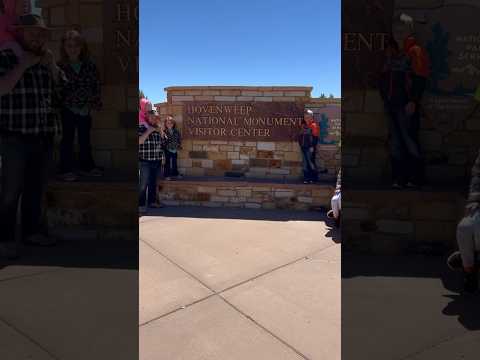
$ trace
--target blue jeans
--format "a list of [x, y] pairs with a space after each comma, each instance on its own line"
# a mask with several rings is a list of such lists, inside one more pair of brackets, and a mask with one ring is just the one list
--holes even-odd
[[1, 135], [1, 150], [2, 166], [0, 206], [0, 241], [15, 241], [15, 235], [17, 212], [19, 201], [21, 195], [21, 214], [22, 234], [24, 239], [28, 236], [41, 233], [47, 234], [47, 227], [44, 221], [44, 198], [48, 182], [49, 166], [52, 160], [53, 148], [53, 137], [44, 137], [9, 133]]
[[407, 115], [403, 106], [396, 106], [389, 109], [389, 127], [390, 139], [389, 143], [392, 168], [393, 181], [402, 184], [409, 182], [420, 184], [423, 180], [423, 161], [418, 138], [419, 128], [419, 118], [418, 111], [411, 116]]
[[158, 173], [161, 163], [159, 160], [154, 161], [140, 160], [140, 165], [139, 188], [139, 206], [149, 206], [156, 202], [156, 198], [157, 182]]
[[312, 157], [312, 153], [310, 152], [310, 148], [305, 148], [301, 147], [302, 153], [302, 160], [304, 179], [306, 181], [316, 181], [317, 179], [317, 173], [315, 165], [313, 164]]

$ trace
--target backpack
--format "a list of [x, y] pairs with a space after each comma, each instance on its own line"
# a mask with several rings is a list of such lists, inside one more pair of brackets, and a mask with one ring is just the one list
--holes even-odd
[[405, 39], [404, 44], [405, 53], [406, 53], [410, 61], [412, 70], [415, 75], [421, 77], [425, 78], [429, 78], [430, 74], [430, 70], [431, 64], [429, 56], [427, 52], [423, 47], [418, 44], [413, 36], [410, 36]]

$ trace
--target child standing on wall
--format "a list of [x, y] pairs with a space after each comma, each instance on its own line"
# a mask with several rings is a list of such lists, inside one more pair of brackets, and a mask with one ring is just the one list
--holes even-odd
[[303, 170], [304, 184], [313, 183], [316, 179], [316, 170], [314, 165], [312, 161], [312, 154], [314, 151], [314, 142], [312, 130], [311, 128], [305, 119], [302, 119], [301, 129], [298, 138], [299, 145], [302, 153], [303, 166]]
[[181, 178], [181, 176], [178, 171], [177, 160], [178, 156], [178, 152], [181, 148], [181, 135], [179, 131], [176, 127], [176, 123], [172, 116], [168, 115], [165, 121], [164, 133], [165, 133], [164, 147], [165, 151], [165, 179], [168, 181], [172, 179], [172, 177]]
[[75, 29], [66, 33], [62, 39], [60, 51], [61, 59], [58, 65], [65, 73], [68, 83], [63, 92], [62, 117], [63, 136], [61, 141], [60, 162], [60, 171], [63, 181], [75, 181], [77, 177], [73, 170], [73, 150], [75, 133], [77, 130], [79, 146], [79, 166], [81, 175], [90, 176], [102, 176], [102, 171], [95, 166], [91, 149], [91, 132], [92, 122], [91, 111], [101, 110], [101, 90], [99, 74], [96, 66], [90, 58], [88, 48], [85, 40]]

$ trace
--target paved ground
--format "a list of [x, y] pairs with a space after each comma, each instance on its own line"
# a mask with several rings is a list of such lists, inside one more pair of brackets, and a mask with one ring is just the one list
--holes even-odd
[[480, 295], [463, 295], [461, 290], [462, 280], [461, 273], [451, 272], [446, 266], [444, 257], [430, 256], [364, 256], [344, 254], [342, 260], [342, 345], [342, 360], [353, 360], [389, 359], [394, 360], [475, 360], [479, 358], [480, 348]]
[[340, 300], [340, 254], [337, 233], [330, 228], [319, 213], [211, 209], [167, 208], [140, 219], [140, 295], [138, 291], [137, 241], [91, 242], [88, 238], [60, 243], [56, 249], [30, 249], [21, 260], [14, 263], [0, 263], [0, 360], [34, 360], [135, 359], [139, 355], [136, 340], [140, 331], [140, 355], [142, 360], [249, 359], [340, 359], [340, 305], [342, 309], [342, 359], [347, 360], [443, 360], [478, 359], [480, 339], [480, 296], [464, 296], [460, 294], [461, 275], [447, 271], [442, 257], [375, 257], [344, 255], [342, 259], [342, 296]]
[[138, 358], [138, 274], [137, 241], [129, 241], [100, 242], [86, 239], [80, 239], [60, 243], [57, 247], [49, 249], [30, 248], [26, 249], [22, 258], [14, 262], [4, 263], [0, 258], [0, 360], [56, 360], [114, 359], [131, 360]]
[[340, 248], [336, 232], [327, 225], [320, 213], [281, 212], [244, 210], [171, 208], [158, 210], [156, 216], [144, 216], [140, 220], [140, 360], [164, 359], [173, 360], [219, 360], [340, 359]]

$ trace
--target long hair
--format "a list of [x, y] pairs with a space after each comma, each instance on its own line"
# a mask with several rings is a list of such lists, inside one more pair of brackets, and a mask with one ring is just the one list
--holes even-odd
[[167, 127], [167, 122], [169, 119], [172, 123], [173, 124], [172, 129], [176, 129], [176, 122], [173, 117], [174, 116], [168, 115], [165, 120], [164, 123], [164, 128], [165, 130], [169, 129]]
[[64, 35], [61, 40], [60, 47], [60, 61], [65, 63], [69, 62], [69, 58], [65, 50], [65, 44], [68, 40], [72, 40], [76, 42], [81, 46], [81, 51], [79, 57], [80, 61], [85, 61], [90, 59], [90, 53], [85, 39], [78, 30], [68, 30]]

